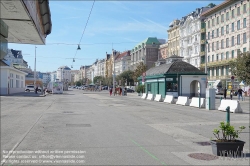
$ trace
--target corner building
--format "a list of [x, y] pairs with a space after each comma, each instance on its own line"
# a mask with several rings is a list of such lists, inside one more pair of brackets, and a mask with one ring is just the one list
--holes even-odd
[[[219, 5], [203, 13], [202, 16], [206, 17], [205, 21], [206, 25], [206, 36], [207, 41], [206, 48], [207, 67], [208, 77], [208, 86], [213, 86], [213, 83], [220, 81], [222, 82], [222, 86], [230, 89], [239, 85], [238, 79], [234, 76], [234, 84], [232, 87], [231, 78], [232, 76], [229, 70], [229, 61], [235, 59], [241, 52], [245, 52], [249, 51], [249, 26], [250, 28], [249, 19], [250, 14], [249, 5], [249, 0], [243, 0], [241, 1], [226, 1]], [[205, 67], [205, 62], [202, 60], [201, 67]]]

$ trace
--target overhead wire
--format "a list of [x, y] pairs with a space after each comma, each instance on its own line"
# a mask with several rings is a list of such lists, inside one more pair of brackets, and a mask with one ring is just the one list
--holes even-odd
[[[82, 39], [85, 31], [88, 24], [89, 19], [93, 9], [95, 2], [95, 0], [94, 0], [89, 14], [88, 18], [83, 31], [82, 35], [80, 39], [79, 44], [80, 45]], [[77, 48], [74, 58], [75, 58], [78, 50]], [[74, 59], [73, 59], [71, 67], [73, 66]]]

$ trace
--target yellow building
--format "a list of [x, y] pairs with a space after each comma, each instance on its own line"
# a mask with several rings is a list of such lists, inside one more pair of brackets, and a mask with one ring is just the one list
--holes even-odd
[[177, 19], [177, 20], [172, 21], [169, 26], [169, 30], [167, 30], [168, 34], [168, 56], [175, 55], [179, 56], [180, 55], [179, 46], [179, 41], [180, 37], [179, 30], [179, 26], [180, 20]]

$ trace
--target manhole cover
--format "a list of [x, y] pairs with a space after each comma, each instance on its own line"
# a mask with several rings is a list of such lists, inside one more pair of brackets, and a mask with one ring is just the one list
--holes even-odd
[[219, 157], [214, 155], [202, 153], [192, 153], [187, 155], [189, 156], [189, 157], [200, 160], [207, 160], [207, 161], [211, 160], [215, 160], [219, 158]]
[[91, 125], [89, 124], [66, 124], [66, 127], [91, 127]]
[[74, 113], [71, 111], [65, 111], [62, 113]]
[[202, 146], [207, 146], [211, 145], [210, 142], [195, 142], [198, 144]]

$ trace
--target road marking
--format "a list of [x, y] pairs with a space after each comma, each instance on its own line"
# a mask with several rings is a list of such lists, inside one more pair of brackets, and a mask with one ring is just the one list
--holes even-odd
[[163, 165], [167, 165], [167, 164], [161, 161], [155, 156], [148, 151], [146, 149], [136, 142], [134, 140], [130, 139], [131, 141], [141, 149], [150, 156], [154, 159], [161, 163]]
[[[22, 138], [21, 136], [21, 138], [15, 145], [11, 150], [12, 151], [9, 151], [7, 155], [1, 162], [1, 166], [5, 164], [5, 163], [8, 159], [9, 157], [17, 147], [18, 147], [28, 134], [33, 128], [41, 118], [44, 114], [44, 113], [40, 115], [40, 116], [32, 126], [23, 136]], [[48, 110], [56, 100], [56, 98], [47, 108], [46, 110]]]

